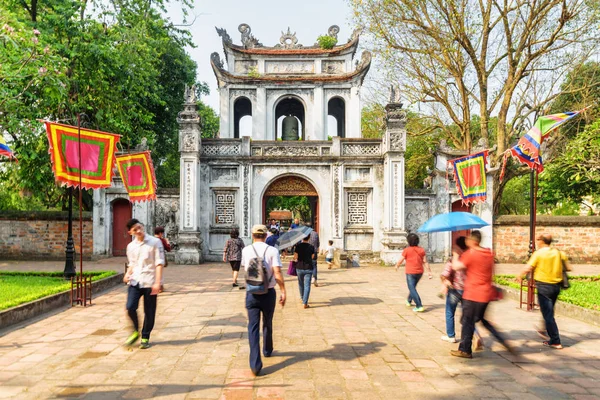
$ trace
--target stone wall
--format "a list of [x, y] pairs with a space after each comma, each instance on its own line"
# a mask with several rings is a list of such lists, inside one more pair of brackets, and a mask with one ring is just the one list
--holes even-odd
[[[3, 260], [16, 259], [30, 259], [59, 260], [65, 258], [65, 251], [68, 229], [68, 212], [29, 212], [3, 211], [0, 215], [0, 253]], [[92, 216], [91, 212], [83, 212], [83, 235], [84, 259], [90, 259], [92, 255], [93, 239]], [[79, 240], [79, 215], [73, 215], [73, 237], [77, 254], [80, 254]]]
[[[554, 239], [553, 245], [566, 252], [572, 263], [600, 263], [600, 245], [598, 241], [600, 234], [600, 217], [558, 216], [537, 216], [536, 234], [547, 233], [551, 234]], [[494, 233], [493, 244], [497, 259], [502, 263], [521, 263], [527, 259], [529, 240], [529, 216], [503, 216], [496, 219], [493, 229]]]

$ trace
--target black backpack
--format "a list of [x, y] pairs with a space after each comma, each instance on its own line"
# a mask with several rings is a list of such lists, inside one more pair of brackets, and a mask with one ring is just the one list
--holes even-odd
[[254, 245], [252, 245], [256, 258], [250, 259], [246, 273], [246, 289], [248, 293], [259, 295], [266, 294], [269, 289], [269, 279], [267, 270], [264, 261], [267, 251], [270, 246], [267, 246], [262, 258], [257, 253]]

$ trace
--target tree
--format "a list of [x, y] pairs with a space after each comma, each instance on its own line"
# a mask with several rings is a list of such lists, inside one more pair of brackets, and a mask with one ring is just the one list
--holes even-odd
[[[559, 92], [558, 87], [573, 64], [581, 66], [598, 47], [598, 3], [585, 0], [508, 1], [481, 0], [441, 1], [433, 0], [352, 0], [356, 18], [374, 36], [369, 47], [384, 61], [391, 79], [399, 82], [404, 96], [411, 104], [420, 104], [428, 108], [428, 114], [450, 142], [459, 149], [470, 149], [479, 138], [490, 139], [492, 116], [496, 116], [495, 125], [496, 162], [530, 122], [530, 116], [548, 109], [551, 102]], [[471, 122], [473, 113], [480, 118], [479, 131], [474, 131]], [[499, 204], [502, 185], [495, 185], [495, 203]], [[563, 91], [582, 91], [586, 88], [563, 88]]]
[[[433, 151], [439, 142], [439, 134], [436, 129], [427, 125], [428, 119], [420, 118], [418, 114], [410, 112], [407, 115], [407, 140], [405, 156], [405, 184], [406, 188], [419, 189], [423, 188], [425, 180], [429, 174], [428, 169], [433, 167], [434, 158]], [[362, 136], [365, 138], [381, 138], [385, 134], [386, 126], [386, 114], [384, 106], [378, 103], [371, 103], [363, 108], [361, 116], [361, 124]]]
[[[179, 180], [173, 178], [173, 170], [179, 167], [177, 142], [178, 138], [177, 114], [182, 110], [184, 86], [195, 83], [195, 64], [184, 51], [185, 46], [191, 45], [189, 33], [177, 29], [159, 15], [164, 9], [164, 1], [149, 2], [138, 0], [119, 2], [52, 0], [45, 2], [8, 0], [0, 5], [0, 16], [9, 15], [25, 27], [36, 30], [40, 43], [44, 40], [44, 54], [56, 55], [52, 65], [44, 67], [44, 84], [26, 86], [27, 81], [20, 82], [21, 94], [18, 101], [2, 101], [7, 97], [0, 91], [0, 129], [10, 141], [21, 162], [15, 167], [0, 173], [10, 175], [13, 191], [25, 189], [34, 196], [42, 196], [46, 207], [64, 206], [65, 191], [55, 186], [47, 150], [47, 143], [42, 126], [34, 120], [38, 118], [56, 120], [75, 125], [77, 113], [86, 112], [91, 128], [122, 134], [122, 149], [133, 149], [145, 136], [152, 151], [160, 185], [167, 186]], [[89, 193], [84, 191], [84, 198], [91, 205]]]

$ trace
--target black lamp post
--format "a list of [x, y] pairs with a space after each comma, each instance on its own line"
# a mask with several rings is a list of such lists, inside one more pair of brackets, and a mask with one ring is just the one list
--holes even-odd
[[76, 275], [74, 264], [75, 254], [75, 249], [74, 242], [72, 234], [72, 207], [73, 189], [71, 186], [69, 189], [69, 197], [68, 220], [68, 235], [66, 245], [66, 258], [64, 270], [63, 274], [66, 279], [70, 279]]

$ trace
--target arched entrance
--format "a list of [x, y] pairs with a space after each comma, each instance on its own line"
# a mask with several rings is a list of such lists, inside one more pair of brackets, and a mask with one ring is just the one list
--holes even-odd
[[310, 216], [303, 222], [311, 222], [314, 228], [318, 233], [319, 227], [319, 199], [317, 191], [311, 183], [307, 180], [298, 176], [288, 175], [279, 178], [272, 182], [267, 188], [263, 196], [262, 205], [262, 221], [266, 222], [268, 218], [269, 214], [268, 204], [270, 199], [278, 197], [292, 198], [297, 197], [305, 197], [307, 200], [307, 205], [310, 211]]
[[126, 199], [117, 199], [112, 204], [112, 256], [125, 256], [127, 246], [131, 241], [131, 235], [128, 234], [126, 224], [132, 217], [132, 210], [130, 202]]

